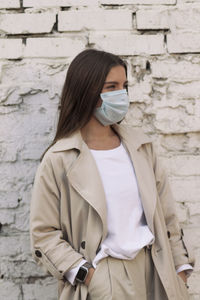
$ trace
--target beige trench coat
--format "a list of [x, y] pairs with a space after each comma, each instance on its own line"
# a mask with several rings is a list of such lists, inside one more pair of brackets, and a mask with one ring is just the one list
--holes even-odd
[[[79, 284], [74, 288], [64, 277], [64, 273], [71, 268], [77, 266], [83, 257], [89, 262], [93, 260], [97, 253], [100, 245], [107, 235], [106, 200], [101, 180], [94, 160], [87, 146], [84, 142], [79, 131], [69, 137], [60, 140], [47, 151], [39, 167], [35, 179], [31, 204], [30, 224], [31, 246], [33, 256], [38, 264], [44, 266], [58, 281], [58, 300], [85, 300], [87, 296], [87, 287], [83, 284]], [[187, 291], [183, 282], [175, 272], [175, 267], [188, 263], [194, 264], [191, 252], [184, 238], [183, 232], [180, 228], [174, 210], [174, 200], [164, 171], [157, 160], [151, 140], [139, 129], [135, 129], [126, 125], [113, 125], [113, 129], [117, 132], [128, 151], [133, 162], [139, 187], [142, 202], [148, 226], [155, 236], [155, 242], [152, 247], [151, 252], [154, 263], [163, 285], [170, 300], [179, 300], [188, 299]]]

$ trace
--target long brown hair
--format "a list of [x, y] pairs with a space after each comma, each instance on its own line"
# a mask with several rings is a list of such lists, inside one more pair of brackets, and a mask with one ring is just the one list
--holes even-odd
[[113, 54], [95, 49], [87, 49], [78, 54], [71, 63], [68, 69], [60, 100], [60, 113], [55, 137], [52, 143], [43, 154], [41, 159], [42, 159], [47, 150], [57, 141], [62, 138], [70, 135], [77, 130], [85, 126], [90, 119], [95, 108], [107, 76], [111, 68], [115, 66], [120, 65], [124, 67], [127, 75], [127, 67], [125, 62], [119, 57]]

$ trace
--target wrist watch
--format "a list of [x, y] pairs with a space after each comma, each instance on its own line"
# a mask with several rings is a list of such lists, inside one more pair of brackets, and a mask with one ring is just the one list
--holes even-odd
[[77, 279], [75, 280], [81, 283], [84, 283], [86, 279], [89, 269], [93, 267], [90, 263], [87, 262], [80, 267], [75, 279]]

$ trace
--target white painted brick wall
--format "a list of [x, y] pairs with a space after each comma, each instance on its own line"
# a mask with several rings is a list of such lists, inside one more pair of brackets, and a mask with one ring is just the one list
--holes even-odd
[[149, 10], [146, 9], [142, 10], [138, 10], [136, 14], [136, 18], [137, 28], [139, 30], [158, 29], [169, 29], [170, 26], [169, 21], [169, 10], [165, 9], [153, 10]]
[[132, 12], [127, 10], [128, 11], [108, 10], [103, 11], [97, 10], [98, 11], [92, 10], [90, 11], [87, 10], [83, 11], [70, 11], [60, 12], [58, 15], [58, 31], [80, 31], [85, 29], [94, 30], [132, 30]]
[[20, 39], [0, 39], [0, 58], [16, 59], [21, 57], [22, 55], [23, 48], [22, 47], [22, 40]]
[[165, 54], [164, 43], [164, 38], [162, 34], [158, 35], [135, 35], [128, 32], [117, 32], [109, 33], [111, 32], [97, 33], [90, 32], [89, 41], [91, 44], [95, 44], [97, 48], [104, 49], [107, 51], [114, 52], [119, 55], [127, 55], [150, 54]]
[[81, 6], [88, 5], [96, 5], [98, 4], [98, 0], [50, 0], [52, 1], [46, 0], [23, 0], [23, 3], [24, 7], [61, 7], [76, 6], [78, 6], [83, 5]]
[[172, 34], [168, 34], [167, 37], [167, 44], [168, 52], [171, 53], [199, 53], [200, 51], [200, 33], [180, 33], [174, 34], [176, 33]]
[[3, 8], [20, 8], [20, 0], [0, 0], [0, 9]]
[[[186, 81], [189, 79], [199, 79], [200, 77], [200, 66], [199, 64], [195, 64], [190, 61], [177, 61], [175, 59], [171, 60], [167, 60], [161, 61], [157, 60], [152, 62], [151, 66], [152, 70], [152, 74], [154, 77], [161, 78], [167, 78], [176, 79], [180, 79], [180, 73], [181, 75], [181, 80], [185, 79]], [[191, 88], [190, 91], [192, 90]]]
[[24, 53], [24, 57], [55, 57], [53, 58], [60, 57], [70, 57], [77, 54], [83, 50], [84, 50], [86, 43], [86, 42], [83, 38], [79, 37], [79, 38], [72, 39], [69, 37], [62, 37], [58, 38], [31, 38], [27, 39], [27, 44]]
[[23, 14], [25, 13], [21, 13], [19, 14], [4, 14], [0, 15], [0, 31], [4, 33], [11, 34], [17, 34], [38, 33], [50, 33], [56, 20], [56, 15], [51, 13], [43, 13], [37, 14], [31, 13]]
[[69, 64], [75, 55], [86, 48], [97, 48], [120, 54], [128, 63], [129, 92], [131, 106], [124, 122], [141, 127], [154, 138], [159, 156], [166, 168], [177, 203], [178, 216], [194, 247], [197, 262], [193, 273], [189, 279], [190, 300], [200, 300], [200, 235], [199, 231], [200, 209], [200, 78], [200, 0], [47, 0], [0, 0], [0, 165], [0, 299], [5, 300], [20, 300], [57, 299], [57, 283], [44, 269], [37, 266], [31, 256], [29, 234], [29, 218], [31, 191], [35, 173], [41, 155], [53, 138], [56, 126], [59, 97]]
[[182, 31], [190, 31], [191, 29], [198, 32], [200, 29], [200, 5], [190, 6], [181, 6], [177, 8], [153, 9], [143, 9], [137, 11], [136, 15], [137, 29], [141, 30], [158, 29], [169, 29], [173, 32]]
[[155, 5], [172, 5], [176, 4], [176, 0], [100, 0], [100, 3], [106, 5], [119, 5], [132, 4]]

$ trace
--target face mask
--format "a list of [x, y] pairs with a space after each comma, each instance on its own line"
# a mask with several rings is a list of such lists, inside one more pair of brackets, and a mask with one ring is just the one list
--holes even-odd
[[112, 92], [101, 93], [100, 96], [103, 101], [101, 107], [96, 108], [94, 113], [95, 117], [99, 120], [99, 122], [105, 126], [109, 125], [114, 124], [122, 120], [125, 116], [128, 110], [129, 104], [129, 98], [126, 89], [122, 89], [124, 90], [110, 91]]

